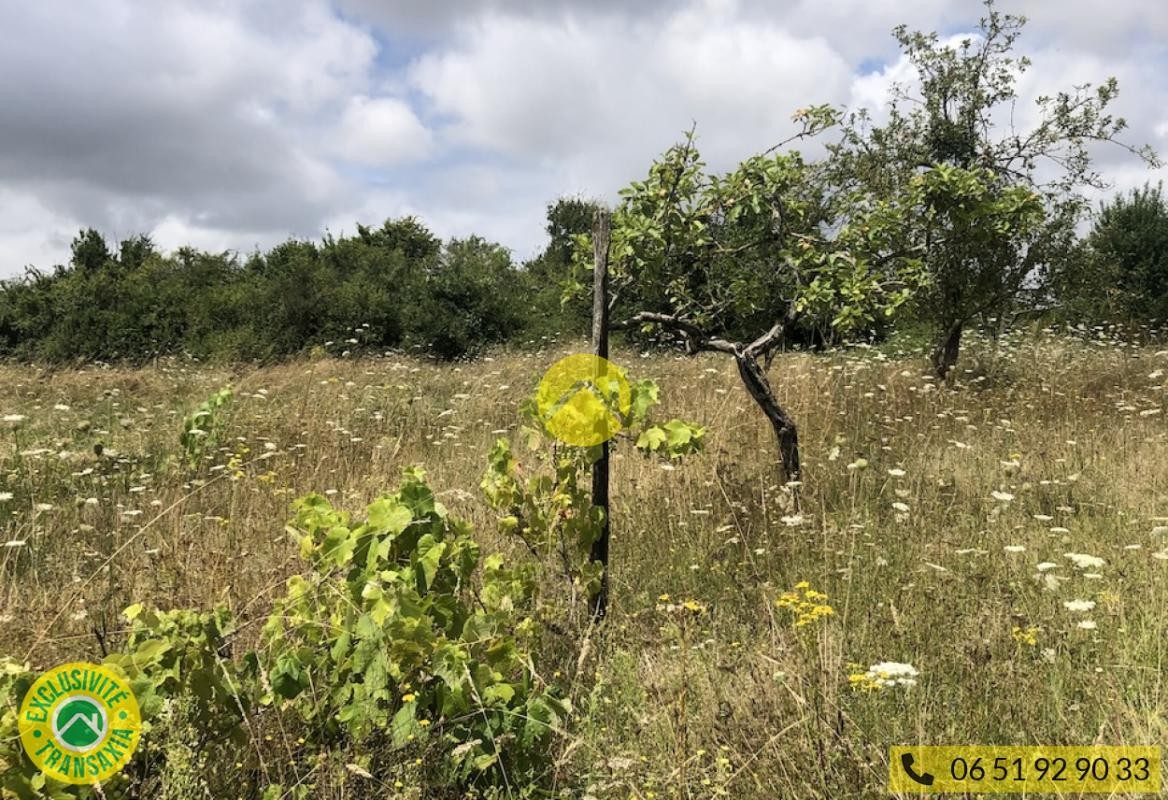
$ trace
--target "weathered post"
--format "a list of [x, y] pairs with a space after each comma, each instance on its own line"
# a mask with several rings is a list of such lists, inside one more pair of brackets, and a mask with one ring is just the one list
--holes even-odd
[[[592, 350], [597, 357], [608, 359], [608, 267], [611, 226], [610, 213], [604, 209], [598, 209], [594, 216], [592, 237], [594, 248], [594, 284], [592, 318]], [[591, 557], [593, 562], [599, 561], [602, 566], [600, 589], [593, 600], [592, 612], [595, 620], [599, 621], [605, 616], [607, 608], [609, 581], [609, 543], [610, 533], [609, 510], [609, 441], [601, 443], [601, 454], [592, 471], [592, 504], [603, 511], [603, 523], [598, 539], [592, 544]]]

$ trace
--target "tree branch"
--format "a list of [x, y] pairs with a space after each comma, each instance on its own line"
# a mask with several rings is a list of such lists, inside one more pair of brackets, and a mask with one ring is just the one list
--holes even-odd
[[642, 311], [624, 321], [610, 324], [611, 329], [629, 329], [644, 324], [656, 324], [682, 336], [685, 341], [687, 353], [692, 354], [703, 351], [721, 352], [736, 356], [742, 348], [738, 345], [719, 338], [707, 336], [699, 327], [690, 322], [671, 315], [654, 312]]

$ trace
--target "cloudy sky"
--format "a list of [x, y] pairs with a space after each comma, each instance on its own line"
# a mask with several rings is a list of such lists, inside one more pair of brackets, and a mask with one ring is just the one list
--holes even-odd
[[[557, 196], [579, 194], [608, 200], [695, 121], [706, 160], [725, 168], [792, 132], [791, 111], [809, 103], [879, 106], [891, 79], [906, 73], [889, 30], [899, 22], [953, 36], [974, 29], [982, 8], [969, 0], [685, 0], [184, 0], [0, 0], [0, 277], [66, 261], [70, 240], [82, 226], [96, 226], [114, 241], [144, 231], [168, 251], [183, 244], [248, 252], [292, 236], [312, 238], [415, 213], [443, 237], [478, 233], [504, 243], [523, 259], [542, 247], [544, 206]], [[1115, 110], [1130, 121], [1129, 140], [1168, 151], [1168, 20], [1159, 0], [1014, 0], [998, 7], [1031, 17], [1021, 48], [1035, 63], [1020, 87], [1027, 97], [1115, 74], [1122, 90]], [[1115, 147], [1098, 152], [1103, 173], [1121, 188], [1161, 178]]]

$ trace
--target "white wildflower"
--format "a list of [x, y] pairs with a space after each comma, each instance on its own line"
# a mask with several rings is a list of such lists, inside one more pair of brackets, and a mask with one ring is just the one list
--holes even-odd
[[1096, 602], [1089, 600], [1070, 600], [1063, 603], [1064, 607], [1073, 612], [1084, 612], [1092, 610], [1096, 607]]
[[1069, 578], [1048, 573], [1040, 573], [1037, 578], [1041, 579], [1046, 589], [1053, 592], [1058, 591], [1062, 583], [1066, 582]]
[[918, 670], [912, 664], [895, 662], [880, 662], [869, 667], [865, 677], [873, 683], [882, 687], [913, 686], [917, 683]]
[[1064, 555], [1067, 559], [1071, 560], [1076, 568], [1083, 569], [1099, 568], [1105, 565], [1105, 560], [1101, 558], [1087, 554], [1075, 553], [1065, 553]]

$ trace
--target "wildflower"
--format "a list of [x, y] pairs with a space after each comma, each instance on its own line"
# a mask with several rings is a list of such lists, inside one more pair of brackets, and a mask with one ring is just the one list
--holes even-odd
[[2, 417], [3, 422], [7, 424], [12, 428], [16, 428], [26, 421], [27, 417], [21, 414], [7, 414]]
[[829, 598], [827, 594], [811, 589], [808, 581], [799, 581], [791, 591], [785, 592], [776, 599], [775, 603], [777, 607], [788, 610], [794, 617], [794, 627], [803, 627], [822, 618], [834, 615], [834, 609], [826, 602]]
[[991, 493], [991, 497], [999, 502], [1008, 503], [1014, 500], [1015, 496], [1010, 493], [996, 490]]
[[11, 501], [14, 497], [13, 493], [9, 492], [0, 492], [0, 502], [6, 502]]
[[1045, 572], [1049, 570], [1057, 568], [1058, 565], [1052, 562], [1041, 562], [1035, 567], [1041, 572]]
[[1012, 637], [1015, 642], [1027, 646], [1035, 646], [1037, 642], [1037, 635], [1041, 628], [1033, 626], [1028, 627], [1024, 629], [1019, 626], [1014, 626], [1012, 630]]
[[1010, 553], [1020, 553], [1025, 551], [1025, 546], [1021, 545], [1008, 545], [1003, 548], [1005, 552]]
[[895, 477], [902, 477], [906, 475], [906, 471], [902, 469], [898, 468], [892, 468], [887, 471], [890, 476]]
[[1083, 569], [1098, 568], [1104, 566], [1106, 562], [1101, 558], [1086, 554], [1074, 553], [1065, 553], [1064, 556], [1073, 562], [1075, 568]]
[[1057, 591], [1060, 587], [1062, 583], [1066, 582], [1068, 578], [1052, 574], [1040, 573], [1035, 577], [1042, 582], [1047, 590], [1052, 591]]
[[872, 690], [903, 686], [910, 687], [917, 684], [916, 678], [919, 674], [918, 670], [910, 664], [895, 662], [880, 662], [869, 667], [866, 672], [849, 674], [849, 682], [855, 689]]
[[846, 469], [854, 471], [867, 469], [869, 463], [867, 459], [863, 458], [857, 458], [855, 461], [848, 464]]
[[1086, 612], [1096, 608], [1096, 602], [1089, 600], [1070, 600], [1063, 603], [1064, 607], [1073, 612]]
[[1077, 623], [1077, 627], [1081, 629], [1088, 630], [1095, 630], [1097, 626], [1096, 622], [1092, 620], [1083, 620]]
[[903, 513], [907, 513], [910, 509], [908, 505], [902, 502], [892, 502], [892, 508], [899, 512]]
[[416, 696], [412, 693], [408, 693], [403, 695], [401, 699], [403, 703], [411, 703], [416, 700]]

